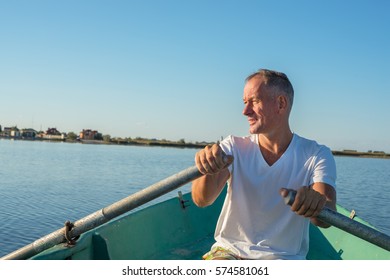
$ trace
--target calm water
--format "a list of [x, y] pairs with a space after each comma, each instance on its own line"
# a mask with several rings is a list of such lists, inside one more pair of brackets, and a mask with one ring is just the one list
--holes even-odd
[[[63, 226], [66, 220], [75, 221], [158, 181], [193, 165], [193, 158], [197, 150], [154, 147], [91, 145], [0, 140], [0, 224], [0, 256], [7, 254]], [[358, 215], [386, 233], [390, 234], [390, 164], [390, 160], [376, 159], [364, 159], [344, 157], [336, 157], [338, 173], [338, 202], [348, 209], [354, 209]], [[176, 195], [177, 190], [157, 200], [160, 201]], [[185, 192], [190, 191], [188, 185], [179, 189]]]

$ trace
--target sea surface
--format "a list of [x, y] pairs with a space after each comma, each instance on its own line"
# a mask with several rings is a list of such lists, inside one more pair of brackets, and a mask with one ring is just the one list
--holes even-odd
[[[3, 256], [44, 236], [62, 227], [66, 220], [75, 221], [182, 170], [194, 165], [195, 149], [187, 149], [156, 147], [105, 145], [90, 145], [75, 143], [0, 140], [0, 256]], [[350, 210], [354, 209], [358, 216], [369, 222], [384, 233], [390, 234], [390, 160], [367, 158], [336, 157], [338, 177], [337, 181], [338, 203]], [[165, 200], [176, 195], [178, 190], [185, 192], [190, 191], [190, 186], [186, 185], [148, 204]]]

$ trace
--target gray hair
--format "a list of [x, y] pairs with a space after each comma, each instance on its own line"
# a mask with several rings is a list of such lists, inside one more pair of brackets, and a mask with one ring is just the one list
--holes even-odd
[[264, 80], [266, 86], [270, 88], [273, 92], [278, 93], [283, 92], [286, 96], [288, 100], [290, 105], [290, 110], [291, 108], [293, 103], [294, 95], [294, 91], [293, 87], [286, 74], [279, 72], [271, 70], [265, 69], [259, 69], [258, 71], [248, 76], [245, 81], [247, 82], [253, 78], [258, 77], [262, 77]]

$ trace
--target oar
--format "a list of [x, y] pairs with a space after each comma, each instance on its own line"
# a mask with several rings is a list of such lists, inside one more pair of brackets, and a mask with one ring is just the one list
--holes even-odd
[[[317, 218], [322, 221], [338, 228], [360, 238], [378, 246], [390, 252], [390, 236], [389, 236], [374, 229], [345, 216], [326, 207], [325, 206], [317, 217]], [[288, 194], [284, 199], [286, 204], [291, 206], [295, 199], [296, 191], [290, 190]]]
[[202, 176], [202, 175], [195, 165], [148, 187], [121, 200], [89, 215], [75, 222], [71, 229], [66, 230], [66, 227], [60, 229], [39, 239], [32, 243], [1, 258], [2, 260], [21, 259], [27, 259], [47, 249], [64, 242], [75, 239], [82, 234], [107, 222], [112, 219], [121, 215], [156, 198], [161, 196]]

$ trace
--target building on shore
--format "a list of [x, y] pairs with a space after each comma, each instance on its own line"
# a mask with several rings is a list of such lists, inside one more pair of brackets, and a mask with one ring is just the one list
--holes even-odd
[[86, 129], [84, 129], [80, 132], [79, 137], [82, 140], [103, 140], [103, 138], [102, 133], [100, 133], [96, 130]]
[[0, 135], [1, 137], [18, 138], [21, 136], [21, 132], [20, 131], [17, 127], [18, 126], [14, 126], [12, 127], [4, 127], [4, 128], [1, 132], [0, 130]]
[[21, 129], [17, 128], [17, 126], [9, 127], [5, 127], [2, 130], [0, 125], [0, 137], [10, 138], [15, 139], [36, 139], [34, 138], [38, 135], [37, 131], [31, 128], [27, 128]]
[[66, 138], [66, 133], [62, 133], [57, 130], [57, 128], [48, 128], [46, 132], [42, 132], [37, 136], [39, 137], [43, 140], [65, 140]]
[[27, 128], [20, 130], [21, 136], [22, 138], [27, 139], [35, 139], [38, 134], [39, 133], [35, 130], [31, 128]]

